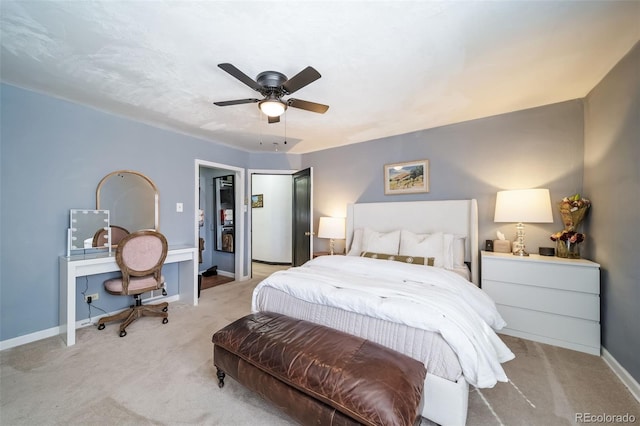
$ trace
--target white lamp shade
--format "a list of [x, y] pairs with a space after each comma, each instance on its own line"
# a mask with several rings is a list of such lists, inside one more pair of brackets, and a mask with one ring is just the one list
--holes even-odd
[[329, 217], [320, 217], [318, 232], [318, 238], [341, 239], [345, 239], [345, 218]]
[[552, 223], [553, 219], [549, 189], [524, 189], [522, 190], [510, 190], [500, 191], [497, 193], [494, 222], [533, 223]]

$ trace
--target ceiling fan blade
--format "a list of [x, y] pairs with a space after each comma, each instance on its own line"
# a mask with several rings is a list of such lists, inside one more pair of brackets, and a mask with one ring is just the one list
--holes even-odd
[[292, 107], [302, 109], [313, 112], [322, 114], [326, 112], [330, 106], [317, 103], [302, 100], [298, 99], [289, 99], [287, 102], [288, 105]]
[[257, 82], [245, 74], [233, 65], [229, 63], [222, 63], [217, 65], [219, 67], [231, 75], [256, 91], [259, 91], [263, 88]]
[[234, 100], [228, 101], [214, 102], [215, 105], [220, 106], [226, 106], [242, 104], [259, 102], [259, 100], [257, 99], [252, 98], [250, 99], [244, 99]]
[[271, 124], [280, 122], [280, 117], [278, 116], [273, 117], [269, 116], [268, 117], [268, 123]]
[[283, 83], [282, 87], [286, 92], [288, 94], [294, 93], [296, 91], [315, 81], [321, 77], [320, 73], [312, 67], [308, 66], [300, 72], [294, 76]]

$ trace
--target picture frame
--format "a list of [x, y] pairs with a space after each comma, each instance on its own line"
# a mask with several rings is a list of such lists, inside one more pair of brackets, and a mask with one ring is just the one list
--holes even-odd
[[408, 194], [419, 193], [429, 193], [429, 159], [418, 160], [384, 165], [384, 195], [391, 195]]
[[264, 206], [263, 203], [263, 194], [257, 194], [251, 196], [251, 207], [254, 208], [261, 208]]

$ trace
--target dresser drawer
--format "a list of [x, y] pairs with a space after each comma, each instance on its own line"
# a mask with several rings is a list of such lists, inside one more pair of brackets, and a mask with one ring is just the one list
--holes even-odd
[[600, 322], [600, 317], [599, 313], [600, 301], [598, 294], [565, 291], [552, 288], [507, 283], [485, 279], [483, 283], [483, 289], [497, 304], [528, 309], [538, 311]]
[[533, 286], [554, 288], [571, 291], [599, 294], [599, 268], [587, 267], [578, 264], [574, 265], [565, 263], [556, 264], [543, 262], [525, 261], [519, 259], [507, 260], [500, 258], [483, 258], [482, 267], [482, 273], [483, 281], [488, 280], [530, 285]]
[[[535, 336], [545, 337], [557, 340], [595, 348], [600, 348], [600, 326], [599, 322], [583, 320], [554, 314], [529, 310], [515, 307], [498, 305], [501, 314], [507, 323], [507, 329], [526, 333]], [[508, 334], [508, 330], [504, 331]]]

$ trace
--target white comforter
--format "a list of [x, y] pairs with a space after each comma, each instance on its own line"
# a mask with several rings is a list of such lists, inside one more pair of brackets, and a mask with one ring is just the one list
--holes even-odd
[[508, 381], [501, 364], [514, 358], [513, 354], [492, 329], [499, 330], [506, 324], [497, 311], [494, 302], [481, 290], [454, 272], [439, 268], [352, 256], [321, 256], [299, 267], [277, 272], [263, 280], [253, 291], [252, 310], [257, 312], [256, 297], [261, 288], [269, 286], [308, 302], [327, 305], [381, 319], [404, 324], [416, 328], [440, 333], [457, 354], [466, 380], [472, 385], [483, 388], [492, 387], [499, 381]]

